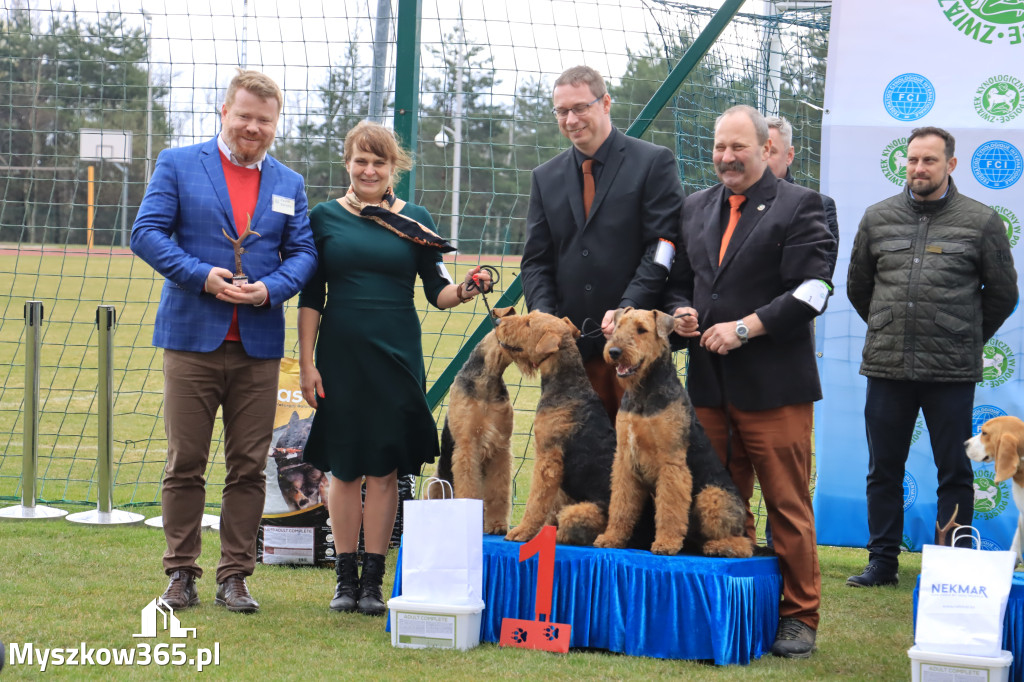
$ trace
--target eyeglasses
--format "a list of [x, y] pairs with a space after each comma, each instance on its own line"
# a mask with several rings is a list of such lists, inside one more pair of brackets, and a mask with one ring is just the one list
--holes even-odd
[[552, 112], [557, 119], [563, 119], [567, 117], [570, 111], [577, 116], [581, 116], [585, 114], [592, 105], [602, 99], [605, 95], [601, 95], [590, 102], [585, 104], [579, 104], [567, 109], [561, 108], [556, 108], [552, 109]]

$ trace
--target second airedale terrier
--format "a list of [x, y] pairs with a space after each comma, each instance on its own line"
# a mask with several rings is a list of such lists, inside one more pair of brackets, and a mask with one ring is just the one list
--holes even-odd
[[503, 535], [508, 532], [512, 490], [512, 459], [510, 441], [513, 428], [513, 410], [502, 374], [512, 361], [498, 343], [495, 332], [491, 331], [480, 341], [454, 379], [450, 392], [448, 409], [441, 438], [441, 455], [438, 462], [437, 476], [452, 483], [455, 497], [483, 499], [485, 533]]
[[642, 504], [652, 492], [655, 499], [655, 539], [650, 551], [659, 554], [677, 554], [686, 545], [709, 556], [750, 557], [754, 548], [745, 533], [745, 505], [699, 423], [673, 363], [669, 343], [674, 319], [663, 312], [626, 309], [617, 310], [615, 331], [605, 345], [605, 360], [616, 365], [617, 376], [626, 389], [616, 421], [617, 443], [612, 478], [612, 493], [607, 530], [593, 542], [597, 547], [623, 547], [632, 532]]
[[[533, 310], [528, 315], [501, 316], [496, 332], [499, 343], [525, 375], [541, 374], [541, 392], [534, 423], [535, 462], [523, 520], [507, 534], [506, 540], [529, 541], [547, 524], [557, 525], [557, 543], [589, 545], [606, 526], [612, 462], [614, 458], [615, 434], [607, 414], [587, 377], [576, 341], [580, 332], [569, 320]], [[648, 528], [648, 536], [631, 543], [649, 542], [649, 522], [638, 525], [638, 539]]]

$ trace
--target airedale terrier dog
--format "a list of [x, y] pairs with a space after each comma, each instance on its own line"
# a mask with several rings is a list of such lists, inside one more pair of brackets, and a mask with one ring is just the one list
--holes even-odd
[[[580, 331], [568, 320], [534, 310], [526, 315], [503, 315], [495, 331], [499, 342], [524, 374], [530, 376], [540, 372], [541, 392], [534, 423], [535, 462], [523, 520], [505, 536], [508, 541], [529, 541], [546, 525], [557, 525], [556, 541], [563, 544], [589, 545], [605, 527], [611, 491], [610, 483], [616, 436], [607, 414], [587, 377], [576, 341]], [[639, 542], [648, 542], [652, 521], [645, 525], [649, 536], [643, 539], [644, 523], [638, 524]]]
[[593, 542], [596, 547], [625, 547], [644, 501], [653, 493], [655, 508], [655, 538], [650, 550], [657, 554], [678, 554], [684, 546], [709, 556], [751, 557], [753, 547], [745, 532], [745, 505], [700, 424], [672, 361], [668, 338], [673, 329], [673, 317], [659, 311], [624, 309], [615, 312], [615, 331], [605, 345], [604, 360], [616, 366], [617, 376], [626, 388], [616, 421], [617, 443], [612, 476], [612, 493], [607, 530]]
[[441, 438], [441, 453], [437, 468], [437, 477], [452, 482], [455, 497], [484, 500], [484, 533], [504, 535], [508, 531], [512, 491], [512, 459], [510, 442], [513, 426], [513, 410], [502, 374], [512, 361], [497, 342], [495, 332], [491, 331], [480, 341], [454, 379], [450, 392], [449, 403]]

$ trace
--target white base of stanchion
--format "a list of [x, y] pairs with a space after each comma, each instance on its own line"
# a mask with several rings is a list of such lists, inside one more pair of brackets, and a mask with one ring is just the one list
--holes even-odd
[[[204, 513], [202, 518], [201, 525], [204, 528], [213, 528], [216, 523], [216, 529], [219, 529], [219, 522], [220, 516]], [[163, 528], [163, 523], [162, 516], [157, 516], [145, 520], [145, 525], [156, 528]]]
[[68, 514], [67, 511], [51, 507], [40, 505], [29, 507], [20, 505], [0, 509], [0, 519], [17, 520], [44, 519], [54, 519], [61, 518]]
[[137, 524], [143, 521], [145, 517], [141, 514], [114, 509], [108, 512], [97, 510], [92, 510], [69, 515], [65, 518], [69, 522], [92, 525], [128, 525]]
[[216, 521], [212, 524], [211, 523], [210, 529], [219, 533], [220, 527], [220, 521], [219, 516]]

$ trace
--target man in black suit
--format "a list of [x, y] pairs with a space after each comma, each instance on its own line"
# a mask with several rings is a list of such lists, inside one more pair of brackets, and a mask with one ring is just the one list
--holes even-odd
[[[668, 149], [624, 135], [613, 126], [610, 117], [611, 100], [602, 76], [591, 67], [577, 66], [564, 71], [556, 81], [553, 92], [554, 113], [561, 131], [574, 146], [534, 169], [521, 274], [528, 308], [567, 317], [585, 333], [578, 342], [589, 377], [614, 422], [622, 392], [612, 367], [601, 358], [604, 341], [600, 327], [611, 327], [611, 311], [619, 307], [657, 308], [677, 242], [678, 218], [684, 196], [674, 155]], [[588, 198], [587, 184], [594, 188]]]
[[[812, 460], [811, 431], [814, 402], [822, 397], [814, 353], [812, 321], [823, 310], [831, 288], [828, 255], [833, 246], [818, 193], [777, 179], [768, 167], [769, 133], [764, 117], [750, 106], [729, 108], [716, 122], [713, 159], [721, 183], [687, 197], [683, 212], [680, 244], [666, 291], [665, 310], [677, 315], [676, 333], [700, 340], [690, 347], [687, 386], [699, 418], [749, 506], [755, 473], [759, 479], [783, 579], [780, 626], [771, 652], [777, 656], [805, 658], [813, 653], [819, 616], [820, 582], [813, 512], [809, 489]], [[748, 510], [748, 535], [755, 540], [753, 519]]]

